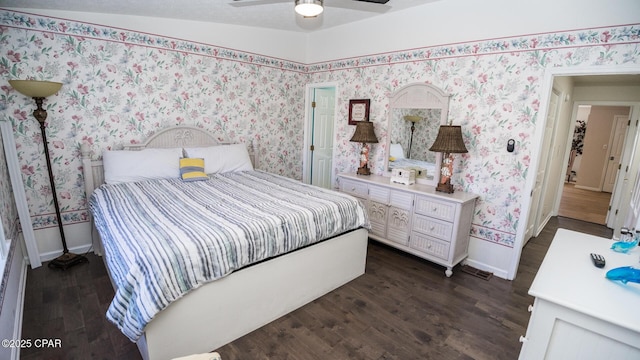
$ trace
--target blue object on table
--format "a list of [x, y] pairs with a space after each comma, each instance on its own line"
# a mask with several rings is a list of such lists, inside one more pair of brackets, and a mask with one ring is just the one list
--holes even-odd
[[640, 283], [640, 269], [637, 269], [630, 266], [626, 266], [624, 267], [620, 267], [609, 270], [606, 274], [606, 278], [611, 280], [620, 281], [625, 284], [628, 282], [633, 282]]
[[627, 253], [636, 246], [638, 245], [639, 241], [640, 240], [636, 237], [631, 241], [619, 241], [612, 244], [611, 249], [617, 252], [623, 253]]

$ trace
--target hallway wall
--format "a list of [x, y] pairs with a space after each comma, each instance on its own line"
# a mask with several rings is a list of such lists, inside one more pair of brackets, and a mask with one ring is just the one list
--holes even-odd
[[612, 130], [614, 116], [619, 115], [629, 115], [630, 108], [622, 106], [592, 106], [590, 114], [588, 119], [584, 142], [584, 147], [581, 161], [580, 170], [576, 177], [576, 187], [596, 191], [602, 191], [602, 183], [608, 160], [610, 135]]

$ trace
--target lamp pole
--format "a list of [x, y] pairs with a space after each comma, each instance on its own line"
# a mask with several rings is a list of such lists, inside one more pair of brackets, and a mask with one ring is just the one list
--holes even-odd
[[48, 266], [51, 268], [58, 268], [64, 270], [72, 266], [83, 263], [88, 262], [87, 257], [69, 252], [64, 233], [62, 218], [58, 201], [57, 196], [54, 178], [52, 170], [47, 138], [46, 137], [45, 121], [47, 117], [47, 111], [42, 107], [44, 98], [57, 92], [63, 84], [45, 81], [25, 80], [9, 80], [10, 84], [19, 92], [34, 99], [38, 108], [34, 110], [33, 115], [39, 123], [44, 146], [44, 150], [53, 201], [59, 230], [63, 247], [63, 254], [49, 262]]

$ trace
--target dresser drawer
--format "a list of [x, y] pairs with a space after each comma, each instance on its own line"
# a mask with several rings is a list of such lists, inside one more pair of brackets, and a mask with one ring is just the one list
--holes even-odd
[[369, 192], [368, 195], [370, 200], [373, 201], [388, 205], [391, 191], [390, 189], [384, 187], [372, 185], [369, 185], [368, 190], [369, 188]]
[[450, 243], [439, 240], [426, 235], [415, 232], [413, 232], [410, 241], [409, 245], [410, 247], [423, 252], [432, 256], [434, 256], [444, 260], [448, 260], [449, 258]]
[[341, 191], [352, 195], [358, 197], [366, 199], [368, 194], [368, 188], [366, 184], [361, 182], [355, 181], [350, 180], [342, 178], [340, 182], [341, 186], [340, 187]]
[[414, 196], [412, 193], [392, 190], [390, 193], [389, 205], [397, 207], [402, 209], [409, 210], [412, 208], [414, 201]]
[[423, 215], [449, 221], [453, 221], [455, 217], [456, 209], [456, 204], [444, 201], [440, 201], [430, 198], [422, 196], [417, 196], [415, 206], [415, 212]]
[[438, 238], [444, 241], [449, 242], [451, 238], [453, 229], [453, 223], [448, 222], [417, 214], [414, 214], [413, 230], [423, 233], [423, 234]]

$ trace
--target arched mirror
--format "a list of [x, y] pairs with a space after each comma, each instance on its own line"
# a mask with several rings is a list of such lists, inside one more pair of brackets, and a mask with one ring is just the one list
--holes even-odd
[[390, 95], [387, 145], [388, 153], [385, 158], [387, 171], [391, 172], [393, 168], [413, 168], [417, 170], [416, 182], [434, 186], [438, 184], [441, 153], [432, 152], [428, 150], [435, 141], [440, 125], [447, 123], [449, 96], [440, 89], [432, 85], [420, 83], [406, 85]]

